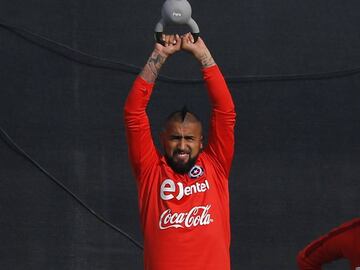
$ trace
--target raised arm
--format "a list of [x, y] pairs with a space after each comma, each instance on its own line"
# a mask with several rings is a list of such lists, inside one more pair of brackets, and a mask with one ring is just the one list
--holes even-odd
[[133, 84], [125, 103], [124, 111], [125, 124], [128, 146], [129, 157], [134, 171], [137, 178], [141, 174], [141, 170], [144, 170], [156, 162], [158, 155], [152, 139], [151, 130], [148, 117], [146, 113], [146, 109], [152, 93], [155, 81], [163, 64], [165, 63], [166, 59], [180, 49], [181, 41], [179, 36], [170, 35], [172, 36], [164, 36], [165, 46], [156, 43], [152, 53], [143, 69]]
[[228, 177], [229, 174], [234, 151], [234, 130], [236, 114], [234, 104], [230, 92], [224, 79], [210, 52], [201, 38], [200, 37], [196, 43], [192, 43], [192, 38], [191, 34], [186, 34], [182, 40], [182, 49], [191, 52], [201, 65], [203, 72], [203, 76], [206, 84], [212, 107], [209, 137], [207, 146], [204, 151], [218, 164], [220, 165], [224, 175]]

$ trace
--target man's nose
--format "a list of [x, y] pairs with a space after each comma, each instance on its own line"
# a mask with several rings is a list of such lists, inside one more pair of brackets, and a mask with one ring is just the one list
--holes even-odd
[[178, 147], [180, 150], [185, 150], [186, 146], [185, 140], [186, 139], [182, 138], [179, 140]]

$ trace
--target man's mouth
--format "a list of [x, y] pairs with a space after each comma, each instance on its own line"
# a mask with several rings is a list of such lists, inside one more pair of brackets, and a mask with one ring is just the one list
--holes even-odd
[[192, 153], [190, 149], [188, 150], [183, 151], [178, 149], [176, 149], [171, 156], [165, 154], [165, 157], [169, 166], [177, 173], [182, 174], [188, 173], [193, 166], [194, 166], [196, 161], [198, 157], [198, 155], [197, 155], [193, 157], [191, 155]]
[[190, 154], [185, 152], [178, 152], [174, 153], [174, 155], [175, 159], [179, 161], [186, 162], [189, 160], [190, 156]]

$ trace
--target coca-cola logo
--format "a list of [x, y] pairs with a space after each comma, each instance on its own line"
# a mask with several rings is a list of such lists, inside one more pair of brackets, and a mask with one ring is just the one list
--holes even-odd
[[213, 221], [209, 212], [211, 205], [207, 205], [205, 206], [194, 206], [191, 210], [187, 212], [173, 213], [171, 209], [167, 209], [161, 214], [159, 222], [159, 228], [163, 230], [171, 228], [186, 228], [209, 225]]

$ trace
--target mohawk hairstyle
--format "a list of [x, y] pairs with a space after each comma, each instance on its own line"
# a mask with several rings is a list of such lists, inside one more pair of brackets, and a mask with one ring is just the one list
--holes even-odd
[[189, 110], [188, 109], [186, 105], [184, 105], [181, 110], [178, 110], [171, 113], [169, 115], [166, 119], [166, 123], [170, 121], [171, 120], [179, 121], [183, 123], [186, 119], [186, 117], [188, 114], [192, 116], [192, 120], [195, 121], [202, 123], [201, 122], [198, 116], [194, 113]]
[[181, 118], [183, 123], [185, 119], [187, 113], [189, 112], [187, 107], [186, 106], [185, 104], [181, 110]]

